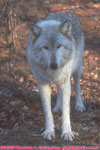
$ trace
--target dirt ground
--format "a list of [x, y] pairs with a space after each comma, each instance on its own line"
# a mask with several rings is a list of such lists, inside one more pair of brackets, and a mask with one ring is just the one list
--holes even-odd
[[[0, 19], [1, 20], [0, 27], [0, 87], [0, 145], [8, 145], [31, 146], [59, 146], [61, 147], [70, 145], [77, 146], [100, 146], [100, 4], [99, 0], [86, 0], [82, 1], [66, 0], [59, 1], [53, 0], [17, 0], [5, 0], [7, 1], [0, 0], [0, 10], [1, 14]], [[83, 62], [83, 76], [81, 80], [82, 96], [86, 109], [85, 113], [80, 113], [75, 111], [75, 98], [73, 90], [73, 79], [72, 82], [71, 111], [71, 125], [76, 139], [72, 142], [64, 142], [61, 138], [61, 114], [54, 114], [55, 127], [56, 133], [56, 138], [52, 141], [44, 140], [41, 136], [41, 134], [44, 129], [44, 115], [43, 110], [35, 80], [34, 79], [27, 63], [26, 56], [27, 38], [28, 32], [28, 28], [29, 24], [34, 23], [42, 19], [51, 12], [72, 12], [78, 15], [82, 24], [82, 28], [84, 33], [85, 39], [85, 48]], [[54, 107], [56, 100], [56, 88], [54, 85], [52, 88], [52, 108]], [[6, 8], [10, 15], [7, 15]], [[13, 24], [13, 30], [11, 29]]]

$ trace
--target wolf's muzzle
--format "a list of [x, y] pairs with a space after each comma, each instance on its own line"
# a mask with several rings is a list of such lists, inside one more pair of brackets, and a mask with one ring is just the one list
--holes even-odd
[[50, 67], [52, 70], [56, 70], [58, 67], [57, 63], [52, 63], [51, 62]]

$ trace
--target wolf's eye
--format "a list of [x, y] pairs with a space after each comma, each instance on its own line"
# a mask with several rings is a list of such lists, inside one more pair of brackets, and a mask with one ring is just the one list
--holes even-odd
[[43, 46], [44, 49], [48, 50], [49, 49], [48, 46]]
[[63, 45], [60, 44], [56, 46], [58, 47], [56, 48], [59, 48]]

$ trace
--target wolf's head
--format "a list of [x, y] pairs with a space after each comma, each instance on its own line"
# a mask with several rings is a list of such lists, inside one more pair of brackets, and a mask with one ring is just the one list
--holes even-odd
[[31, 39], [31, 44], [32, 58], [34, 62], [41, 66], [45, 68], [49, 68], [53, 70], [55, 70], [59, 68], [64, 66], [72, 57], [75, 45], [74, 42], [72, 34], [72, 25], [70, 21], [68, 21], [68, 20], [62, 23], [58, 22], [60, 21], [51, 20], [47, 20], [49, 21], [44, 21], [40, 22], [35, 25], [31, 25], [30, 30]]

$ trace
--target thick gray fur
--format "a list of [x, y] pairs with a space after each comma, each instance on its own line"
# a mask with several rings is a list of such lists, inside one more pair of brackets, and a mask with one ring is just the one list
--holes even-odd
[[27, 56], [29, 65], [30, 65], [33, 75], [37, 81], [37, 87], [38, 87], [41, 98], [43, 104], [45, 116], [45, 130], [42, 134], [43, 137], [50, 140], [55, 137], [55, 133], [53, 117], [51, 108], [51, 84], [55, 84], [57, 87], [57, 102], [55, 107], [52, 111], [55, 112], [62, 111], [62, 133], [61, 137], [65, 140], [73, 141], [74, 136], [72, 132], [70, 120], [70, 102], [71, 88], [70, 79], [72, 75], [74, 78], [75, 83], [76, 103], [76, 110], [82, 112], [85, 110], [85, 109], [81, 96], [80, 82], [80, 78], [82, 71], [82, 61], [84, 46], [84, 38], [80, 22], [77, 16], [71, 13], [51, 13], [49, 16], [42, 21], [37, 23], [37, 24], [31, 26], [28, 39]]

